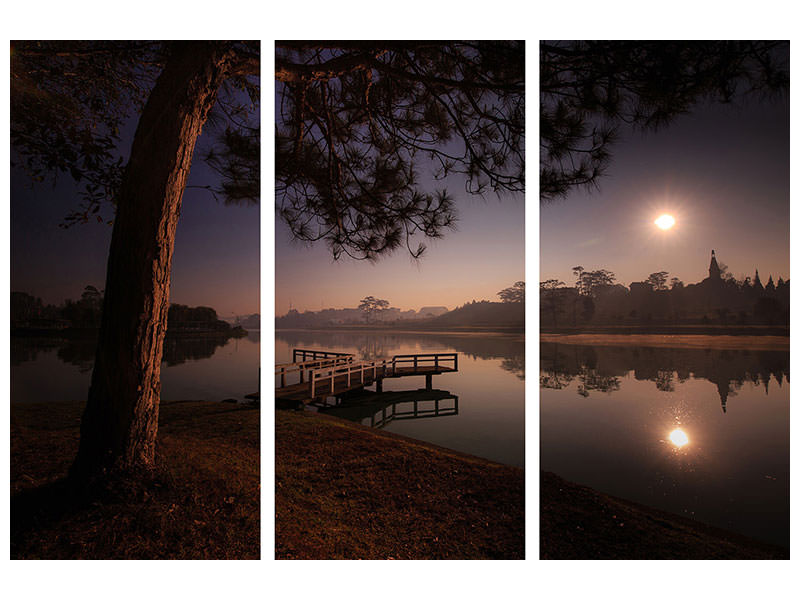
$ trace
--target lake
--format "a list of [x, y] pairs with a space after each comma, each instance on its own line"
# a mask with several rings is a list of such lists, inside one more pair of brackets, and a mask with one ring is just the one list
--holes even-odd
[[[220, 401], [231, 397], [243, 402], [243, 395], [258, 391], [260, 358], [260, 331], [250, 330], [246, 337], [226, 340], [204, 337], [170, 337], [165, 340], [161, 376], [162, 389], [161, 402], [188, 401]], [[95, 341], [83, 339], [34, 338], [11, 336], [11, 402], [86, 401], [96, 349]]]
[[385, 380], [383, 390], [391, 393], [360, 400], [354, 397], [335, 406], [308, 407], [315, 410], [505, 464], [524, 467], [524, 335], [338, 331], [278, 330], [276, 334], [276, 363], [291, 362], [293, 348], [318, 349], [355, 354], [357, 360], [369, 360], [403, 354], [459, 352], [459, 372], [433, 376], [433, 388], [440, 391], [435, 400], [419, 390], [425, 387], [424, 376]]
[[541, 406], [541, 469], [597, 490], [787, 547], [789, 542], [789, 355], [788, 351], [722, 350], [707, 348], [673, 348], [622, 346], [599, 346], [541, 343], [540, 368]]

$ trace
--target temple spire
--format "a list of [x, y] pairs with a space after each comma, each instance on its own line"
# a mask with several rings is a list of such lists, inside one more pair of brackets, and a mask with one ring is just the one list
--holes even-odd
[[714, 279], [721, 279], [721, 272], [715, 256], [715, 252], [712, 248], [711, 255], [711, 259], [709, 269], [709, 278]]
[[760, 280], [759, 273], [758, 275], [758, 271], [756, 268], [754, 283], [753, 287], [758, 291], [763, 291], [764, 289], [763, 285]]

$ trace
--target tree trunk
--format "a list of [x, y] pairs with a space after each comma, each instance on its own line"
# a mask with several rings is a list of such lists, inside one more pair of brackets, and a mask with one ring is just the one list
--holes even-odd
[[220, 43], [177, 42], [173, 45], [172, 52], [147, 101], [138, 124], [118, 200], [108, 262], [104, 304], [95, 362], [87, 404], [82, 420], [79, 451], [72, 469], [73, 476], [94, 476], [108, 471], [129, 472], [151, 469], [154, 465], [160, 394], [160, 370], [167, 320], [172, 253], [182, 198], [195, 146], [224, 76], [230, 55]]

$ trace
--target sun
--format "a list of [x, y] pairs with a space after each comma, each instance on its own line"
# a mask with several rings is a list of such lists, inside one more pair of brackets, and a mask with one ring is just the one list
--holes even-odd
[[672, 215], [666, 214], [661, 214], [654, 222], [660, 229], [665, 230], [671, 229], [675, 224], [675, 219]]

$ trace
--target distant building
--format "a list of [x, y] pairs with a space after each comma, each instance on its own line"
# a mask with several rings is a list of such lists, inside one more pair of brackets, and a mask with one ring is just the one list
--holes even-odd
[[418, 315], [422, 317], [434, 317], [439, 316], [448, 312], [447, 308], [443, 306], [433, 306], [429, 307], [423, 307], [418, 310]]
[[721, 279], [721, 271], [718, 265], [715, 255], [715, 252], [712, 248], [711, 255], [711, 259], [709, 267], [709, 278], [713, 280], [717, 280]]

